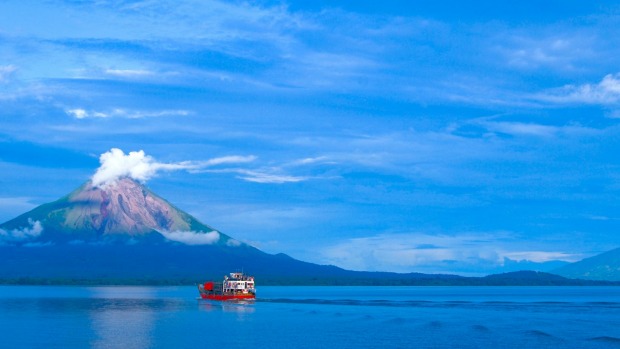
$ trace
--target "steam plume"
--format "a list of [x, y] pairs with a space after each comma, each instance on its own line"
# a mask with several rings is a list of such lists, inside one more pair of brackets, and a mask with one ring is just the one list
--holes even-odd
[[254, 160], [255, 156], [227, 156], [198, 162], [186, 161], [175, 163], [162, 163], [158, 162], [152, 157], [148, 155], [142, 150], [129, 152], [127, 155], [121, 149], [113, 148], [111, 150], [101, 155], [99, 160], [101, 165], [91, 179], [93, 186], [100, 187], [104, 187], [115, 182], [120, 178], [127, 177], [143, 182], [147, 181], [161, 171], [174, 171], [178, 170], [195, 171], [208, 167], [222, 164], [250, 162]]

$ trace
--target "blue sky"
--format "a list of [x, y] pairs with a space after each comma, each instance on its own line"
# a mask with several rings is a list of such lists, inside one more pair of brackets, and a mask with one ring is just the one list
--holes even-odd
[[[220, 231], [272, 253], [282, 252], [303, 260], [353, 269], [478, 274], [504, 270], [518, 262], [575, 261], [619, 246], [620, 59], [620, 6], [614, 2], [524, 1], [509, 6], [501, 2], [417, 1], [350, 2], [268, 1], [223, 1], [26, 0], [0, 2], [0, 221], [5, 221], [38, 205], [60, 198], [90, 178], [99, 165], [99, 156], [115, 147], [127, 152], [142, 150], [162, 164], [199, 163], [208, 165], [156, 173], [147, 183], [153, 191]], [[244, 161], [211, 161], [224, 158]]]

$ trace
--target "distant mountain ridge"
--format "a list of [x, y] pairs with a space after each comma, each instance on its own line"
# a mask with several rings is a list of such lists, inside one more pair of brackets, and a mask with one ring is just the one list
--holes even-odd
[[264, 284], [312, 285], [561, 285], [608, 284], [604, 282], [572, 280], [546, 273], [518, 272], [480, 278], [435, 274], [348, 271], [335, 266], [314, 264], [297, 260], [283, 254], [270, 255], [220, 232], [194, 218], [155, 194], [143, 185], [129, 178], [120, 178], [115, 183], [100, 187], [88, 182], [63, 198], [40, 206], [0, 225], [0, 255], [4, 259], [0, 271], [0, 283], [24, 284], [189, 284], [209, 278], [218, 278], [229, 272], [243, 269], [253, 275]]
[[616, 248], [616, 249], [567, 265], [554, 270], [552, 271], [559, 275], [570, 278], [576, 278], [592, 280], [601, 280], [620, 281], [620, 248]]

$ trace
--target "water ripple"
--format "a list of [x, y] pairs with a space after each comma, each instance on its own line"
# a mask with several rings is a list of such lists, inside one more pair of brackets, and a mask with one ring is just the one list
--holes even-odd
[[603, 342], [616, 344], [620, 345], [620, 338], [609, 336], [597, 336], [599, 337], [594, 337], [589, 339], [590, 341]]
[[300, 304], [333, 305], [367, 306], [374, 307], [425, 307], [456, 308], [462, 307], [465, 308], [480, 307], [491, 308], [538, 307], [551, 308], [609, 308], [611, 309], [620, 308], [620, 303], [616, 302], [580, 302], [578, 303], [549, 301], [539, 302], [523, 302], [501, 301], [463, 301], [459, 300], [455, 301], [451, 300], [443, 301], [409, 300], [383, 300], [385, 299], [373, 300], [339, 299], [299, 299], [277, 298], [258, 298], [256, 302], [271, 303]]

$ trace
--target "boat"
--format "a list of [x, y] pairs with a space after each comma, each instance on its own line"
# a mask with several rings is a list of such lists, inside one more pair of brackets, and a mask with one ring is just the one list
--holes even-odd
[[221, 301], [236, 300], [253, 300], [256, 296], [254, 277], [246, 275], [240, 272], [234, 272], [224, 276], [223, 282], [218, 282], [208, 281], [203, 284], [198, 284], [198, 288], [201, 298], [204, 299]]

